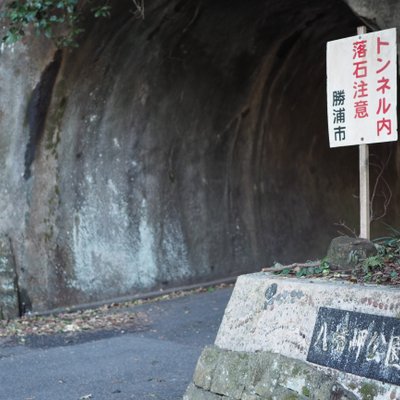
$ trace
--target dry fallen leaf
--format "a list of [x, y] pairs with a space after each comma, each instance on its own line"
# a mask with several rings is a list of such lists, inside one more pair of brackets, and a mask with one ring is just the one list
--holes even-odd
[[[96, 330], [100, 329], [105, 330], [121, 329], [121, 327], [143, 324], [147, 319], [145, 314], [141, 312], [134, 312], [129, 310], [132, 306], [141, 305], [147, 303], [154, 303], [163, 300], [173, 299], [187, 296], [194, 293], [199, 293], [208, 291], [208, 287], [184, 291], [177, 291], [154, 298], [148, 299], [142, 299], [120, 303], [114, 303], [96, 308], [71, 312], [66, 311], [55, 315], [42, 316], [36, 315], [26, 315], [18, 319], [10, 320], [0, 320], [0, 336], [5, 338], [14, 336], [18, 337], [20, 342], [25, 342], [25, 337], [29, 335], [42, 335], [63, 334], [72, 335], [83, 331]], [[215, 286], [215, 288], [220, 288], [232, 286], [232, 284], [223, 284]]]

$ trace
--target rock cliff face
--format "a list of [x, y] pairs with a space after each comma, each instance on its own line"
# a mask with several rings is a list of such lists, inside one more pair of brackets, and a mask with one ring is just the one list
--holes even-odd
[[[145, 3], [145, 20], [134, 17], [131, 1], [121, 0], [115, 7], [110, 20], [86, 22], [86, 33], [77, 50], [57, 52], [46, 43], [30, 39], [13, 47], [2, 47], [0, 57], [0, 207], [0, 232], [8, 236], [13, 248], [21, 302], [38, 310], [113, 298], [153, 289], [254, 271], [275, 260], [285, 262], [323, 256], [331, 237], [337, 235], [334, 223], [343, 220], [351, 227], [357, 226], [357, 148], [329, 149], [325, 105], [325, 42], [353, 34], [359, 22], [345, 3], [337, 0], [263, 1], [155, 0]], [[383, 161], [391, 151], [389, 183], [397, 181], [396, 145], [378, 146], [375, 152]], [[398, 216], [398, 188], [392, 188], [394, 198], [387, 217], [393, 222]]]

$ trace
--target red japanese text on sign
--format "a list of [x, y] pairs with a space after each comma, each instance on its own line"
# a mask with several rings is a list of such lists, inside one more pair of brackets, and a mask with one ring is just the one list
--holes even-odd
[[391, 107], [391, 103], [387, 95], [391, 90], [391, 86], [390, 78], [385, 75], [385, 70], [389, 67], [391, 60], [386, 57], [382, 54], [385, 47], [390, 45], [390, 41], [384, 41], [379, 35], [376, 39], [377, 61], [379, 67], [376, 72], [377, 86], [376, 90], [379, 94], [378, 105], [376, 113], [378, 117], [376, 126], [377, 136], [384, 135], [392, 135], [392, 120], [386, 117]]
[[368, 82], [362, 78], [367, 78], [368, 74], [367, 55], [367, 40], [359, 40], [354, 42], [353, 43], [353, 60], [359, 60], [357, 61], [353, 61], [353, 74], [356, 80], [354, 82], [353, 86], [354, 92], [353, 96], [354, 118], [368, 118]]

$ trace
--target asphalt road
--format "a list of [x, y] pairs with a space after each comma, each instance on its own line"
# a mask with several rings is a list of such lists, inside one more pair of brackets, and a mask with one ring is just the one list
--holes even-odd
[[140, 312], [146, 315], [146, 322], [135, 327], [120, 327], [112, 332], [97, 331], [74, 337], [64, 335], [30, 338], [24, 345], [9, 343], [0, 344], [0, 400], [78, 400], [82, 399], [105, 400], [149, 399], [176, 400], [181, 399], [191, 379], [198, 358], [205, 345], [213, 343], [232, 289], [226, 288], [181, 298], [133, 307], [132, 312]]

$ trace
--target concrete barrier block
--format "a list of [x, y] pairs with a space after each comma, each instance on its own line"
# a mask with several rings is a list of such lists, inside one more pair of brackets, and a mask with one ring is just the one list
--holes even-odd
[[[372, 285], [357, 285], [346, 282], [318, 279], [313, 280], [282, 277], [264, 273], [257, 273], [239, 277], [227, 308], [215, 342], [217, 347], [233, 352], [260, 353], [271, 353], [276, 355], [269, 369], [258, 369], [265, 374], [256, 385], [256, 394], [263, 396], [274, 395], [280, 386], [302, 395], [302, 390], [313, 392], [316, 399], [343, 398], [370, 399], [400, 399], [400, 292], [397, 288]], [[287, 361], [277, 356], [299, 361], [299, 366]], [[275, 372], [279, 364], [287, 373]], [[296, 376], [296, 368], [300, 368], [302, 372]], [[338, 388], [336, 396], [334, 388]]]

